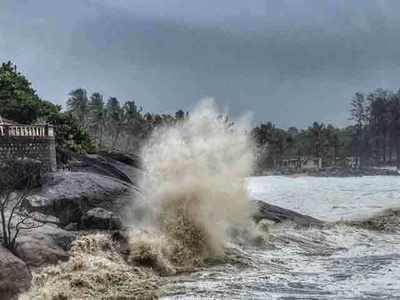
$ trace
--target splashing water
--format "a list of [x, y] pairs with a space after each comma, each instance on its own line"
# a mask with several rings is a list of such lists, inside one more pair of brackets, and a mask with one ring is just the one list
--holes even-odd
[[227, 233], [231, 227], [244, 227], [248, 225], [250, 213], [249, 209], [248, 192], [244, 178], [250, 175], [253, 163], [253, 154], [249, 136], [246, 132], [247, 124], [243, 119], [234, 124], [227, 121], [216, 108], [212, 100], [205, 100], [195, 109], [190, 118], [173, 126], [161, 128], [155, 132], [144, 149], [142, 157], [147, 175], [142, 181], [142, 189], [145, 194], [145, 205], [149, 214], [147, 223], [154, 229], [158, 230], [175, 245], [172, 257], [181, 259], [173, 264], [199, 264], [203, 258], [223, 255], [223, 245], [227, 240]]
[[[132, 205], [133, 215], [143, 214], [141, 219], [128, 218], [125, 223], [141, 229], [129, 232], [122, 250], [105, 235], [95, 235], [83, 236], [75, 242], [70, 260], [57, 266], [46, 268], [36, 275], [33, 288], [21, 299], [92, 299], [101, 295], [102, 299], [150, 299], [158, 297], [158, 289], [161, 275], [168, 275], [191, 271], [210, 262], [223, 262], [226, 257], [225, 246], [229, 239], [229, 232], [243, 233], [246, 238], [253, 237], [258, 238], [253, 232], [255, 227], [250, 221], [250, 208], [245, 178], [251, 174], [253, 162], [253, 151], [245, 120], [232, 123], [217, 110], [212, 100], [208, 99], [201, 102], [188, 119], [183, 120], [172, 126], [167, 126], [156, 130], [143, 149], [142, 157], [145, 171], [140, 186], [144, 196], [142, 200], [136, 199]], [[70, 289], [60, 288], [66, 286]]]
[[158, 298], [158, 288], [159, 282], [158, 277], [151, 272], [142, 268], [138, 268], [132, 267], [126, 264], [122, 257], [116, 250], [111, 240], [107, 235], [101, 234], [84, 236], [74, 242], [71, 252], [71, 256], [68, 262], [64, 262], [56, 266], [51, 266], [34, 275], [31, 291], [20, 296], [20, 300], [29, 300], [33, 299], [48, 300], [89, 299], [154, 299]]

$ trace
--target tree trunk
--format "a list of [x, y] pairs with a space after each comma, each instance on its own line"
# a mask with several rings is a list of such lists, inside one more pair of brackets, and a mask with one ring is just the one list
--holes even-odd
[[5, 208], [3, 205], [1, 208], [0, 206], [1, 220], [2, 224], [3, 238], [3, 245], [8, 248], [8, 236], [6, 224], [5, 214], [4, 212]]
[[399, 141], [400, 142], [398, 137], [397, 136], [396, 134], [396, 158], [397, 162], [396, 165], [398, 170], [400, 167], [400, 145]]
[[383, 143], [382, 148], [383, 146], [383, 162], [386, 163], [386, 154], [387, 146], [386, 148], [387, 144], [386, 146], [387, 140], [387, 134], [385, 129], [383, 139]]

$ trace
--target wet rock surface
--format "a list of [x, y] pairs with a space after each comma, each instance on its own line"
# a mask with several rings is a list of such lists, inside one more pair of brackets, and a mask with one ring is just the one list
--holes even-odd
[[55, 264], [59, 261], [66, 261], [69, 257], [69, 250], [73, 241], [74, 241], [77, 236], [76, 234], [62, 229], [52, 224], [46, 224], [41, 227], [33, 229], [21, 231], [21, 232], [17, 240], [16, 251], [17, 255], [30, 267], [39, 267], [51, 264]]
[[341, 223], [360, 228], [377, 231], [388, 232], [400, 232], [400, 209], [388, 209], [382, 213], [365, 219], [348, 221], [344, 222], [339, 222]]
[[15, 295], [28, 289], [30, 285], [32, 277], [30, 272], [26, 264], [19, 258], [14, 255], [7, 249], [0, 245], [0, 299], [15, 299]]
[[312, 226], [322, 226], [326, 224], [323, 221], [306, 215], [301, 214], [292, 210], [287, 209], [274, 205], [269, 204], [260, 200], [252, 200], [251, 203], [253, 207], [253, 217], [256, 222], [265, 219], [272, 221], [276, 223], [288, 222], [292, 222], [299, 226], [307, 227]]
[[50, 173], [46, 175], [42, 188], [38, 190], [27, 198], [29, 208], [34, 211], [38, 211], [44, 214], [55, 216], [60, 219], [61, 223], [66, 225], [72, 222], [79, 222], [84, 212], [94, 207], [100, 206], [104, 207], [119, 206], [118, 200], [121, 195], [128, 194], [131, 189], [130, 185], [123, 181], [110, 177], [92, 173], [80, 172], [60, 172], [54, 173]]
[[88, 211], [83, 215], [81, 223], [84, 229], [92, 229], [109, 230], [113, 230], [120, 229], [122, 225], [121, 219], [113, 213], [100, 207], [96, 207]]

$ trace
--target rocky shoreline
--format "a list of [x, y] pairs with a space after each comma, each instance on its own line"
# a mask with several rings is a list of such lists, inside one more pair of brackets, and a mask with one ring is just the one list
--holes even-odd
[[[16, 251], [12, 253], [0, 245], [0, 299], [15, 299], [17, 294], [28, 289], [32, 278], [31, 271], [40, 268], [68, 260], [73, 241], [79, 237], [82, 232], [101, 231], [110, 231], [114, 232], [122, 230], [122, 208], [126, 207], [127, 202], [140, 198], [141, 194], [137, 186], [137, 181], [142, 172], [137, 164], [137, 160], [121, 155], [91, 155], [75, 161], [68, 170], [61, 170], [43, 175], [39, 184], [26, 199], [26, 206], [33, 214], [36, 221], [42, 225], [38, 228], [22, 231], [17, 240]], [[322, 221], [285, 209], [256, 200], [251, 202], [253, 207], [253, 217], [256, 222], [266, 219], [273, 223], [277, 223], [289, 221], [301, 226], [316, 226], [323, 225]]]
[[323, 177], [350, 177], [373, 176], [398, 176], [400, 175], [399, 171], [393, 169], [389, 169], [373, 167], [353, 168], [332, 167], [322, 168], [318, 170], [298, 171], [300, 170], [290, 170], [286, 169], [282, 170], [276, 170], [265, 172], [260, 176], [291, 176], [295, 177], [300, 176]]

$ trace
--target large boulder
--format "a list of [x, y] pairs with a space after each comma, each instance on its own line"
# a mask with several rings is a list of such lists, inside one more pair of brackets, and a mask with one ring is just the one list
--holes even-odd
[[19, 258], [14, 255], [4, 247], [0, 245], [0, 299], [11, 299], [15, 298], [17, 294], [26, 290], [29, 289], [32, 277], [30, 272], [26, 264]]
[[341, 221], [338, 223], [343, 223], [350, 226], [353, 226], [369, 230], [388, 232], [395, 232], [400, 233], [400, 209], [388, 209], [384, 211], [375, 215], [370, 216], [366, 218], [362, 218], [357, 220], [345, 221]]
[[256, 222], [266, 219], [274, 222], [275, 223], [279, 223], [283, 222], [288, 221], [292, 222], [299, 226], [303, 226], [307, 227], [312, 226], [321, 226], [325, 224], [324, 222], [318, 219], [305, 215], [299, 213], [294, 211], [277, 206], [269, 204], [263, 201], [259, 200], [252, 200], [251, 204], [253, 208], [253, 217]]
[[130, 192], [136, 193], [131, 184], [116, 178], [88, 172], [72, 172], [59, 171], [59, 172], [46, 174], [43, 178], [43, 186], [27, 197], [27, 205], [30, 210], [36, 211], [59, 218], [62, 224], [66, 225], [73, 222], [80, 223], [83, 214], [90, 209], [96, 207], [101, 207], [115, 211], [120, 210], [124, 204], [130, 197]]
[[17, 254], [29, 267], [38, 267], [51, 264], [55, 264], [59, 261], [64, 261], [69, 259], [69, 252], [72, 242], [76, 239], [76, 234], [62, 229], [53, 224], [45, 224], [41, 227], [28, 230], [23, 230], [17, 238], [16, 249]]
[[69, 166], [72, 171], [89, 172], [111, 177], [133, 184], [137, 182], [139, 177], [143, 174], [140, 168], [140, 162], [138, 157], [130, 155], [113, 152], [103, 152], [100, 154], [88, 154], [79, 156], [77, 159], [70, 162]]
[[114, 215], [114, 213], [99, 207], [96, 207], [86, 212], [82, 219], [81, 223], [84, 229], [92, 229], [113, 230], [120, 229], [122, 224], [122, 223], [119, 217]]

